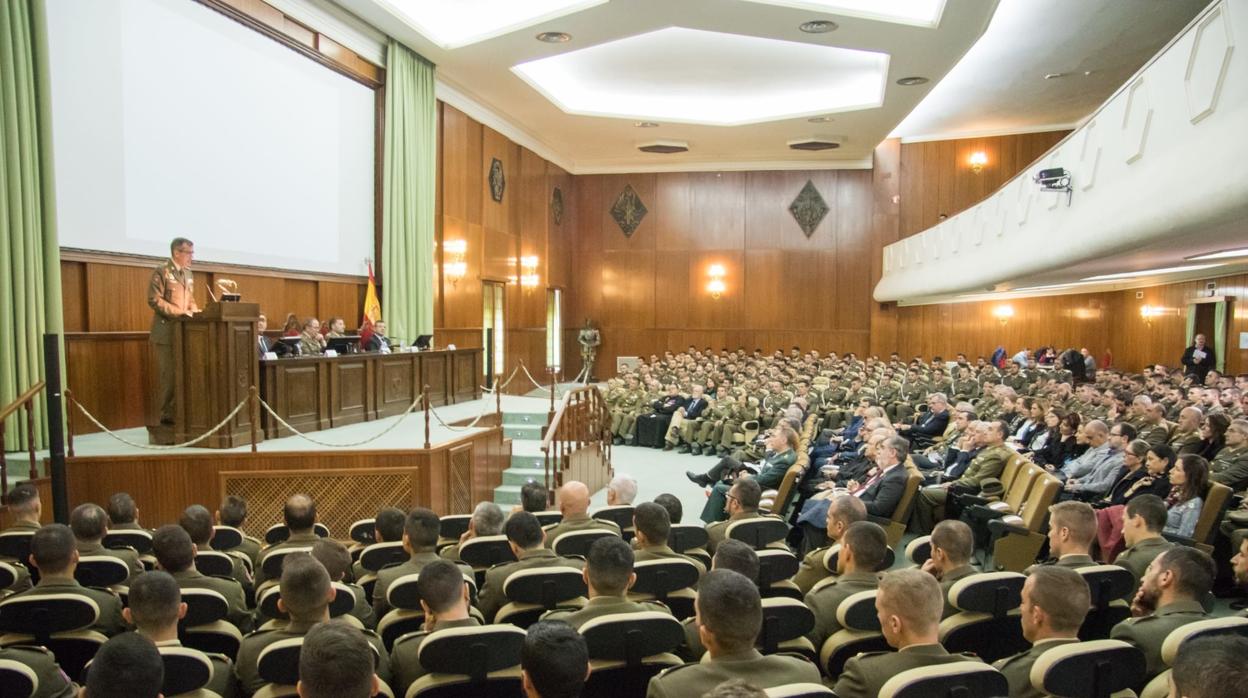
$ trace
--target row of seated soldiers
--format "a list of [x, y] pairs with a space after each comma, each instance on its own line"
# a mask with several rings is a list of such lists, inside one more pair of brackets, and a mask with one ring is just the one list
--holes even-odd
[[[778, 540], [748, 544], [736, 538], [734, 526], [776, 522], [758, 511], [760, 488], [751, 479], [732, 483], [730, 520], [707, 525], [704, 548], [677, 551], [671, 547], [673, 522], [682, 518], [678, 500], [668, 496], [632, 508], [632, 546], [623, 541], [628, 528], [588, 514], [589, 493], [582, 483], [570, 482], [558, 491], [560, 521], [543, 528], [535, 512], [519, 510], [503, 520], [495, 504], [481, 504], [458, 542], [442, 540], [442, 521], [426, 508], [402, 514], [401, 546], [408, 559], [376, 571], [371, 596], [362, 588], [369, 582], [341, 543], [318, 535], [315, 503], [305, 495], [291, 496], [284, 509], [287, 539], [261, 549], [253, 538], [226, 552], [252, 571], [258, 598], [276, 586], [280, 619], [251, 609], [242, 585], [232, 574], [213, 577], [196, 572], [196, 559], [210, 544], [196, 529], [203, 507], [189, 507], [177, 525], [162, 526], [151, 536], [156, 573], [140, 571], [113, 590], [84, 587], [74, 578], [84, 550], [129, 561], [135, 551], [102, 549], [80, 535], [107, 534], [107, 514], [91, 503], [77, 507], [69, 525], [38, 526], [39, 500], [29, 486], [15, 488], [9, 503], [22, 518], [16, 529], [33, 530], [28, 561], [39, 577], [36, 585], [0, 601], [0, 624], [5, 623], [5, 607], [50, 594], [78, 594], [90, 598], [99, 610], [91, 629], [110, 636], [133, 628], [160, 646], [176, 646], [182, 636], [177, 617], [186, 611], [172, 590], [213, 589], [231, 604], [226, 616], [240, 631], [264, 623], [241, 639], [234, 656], [214, 656], [213, 690], [223, 696], [252, 694], [267, 683], [258, 668], [260, 654], [280, 641], [302, 637], [330, 617], [337, 581], [353, 597], [336, 612], [352, 621], [376, 652], [376, 676], [398, 695], [418, 695], [427, 673], [421, 648], [439, 633], [521, 618], [507, 585], [517, 574], [575, 569], [584, 584], [543, 617], [588, 632], [592, 622], [619, 614], [678, 614], [680, 594], [647, 597], [629, 593], [646, 564], [674, 562], [692, 571], [681, 641], [670, 648], [692, 664], [667, 669], [648, 681], [646, 696], [700, 695], [724, 681], [740, 677], [761, 687], [824, 681], [841, 697], [878, 695], [889, 678], [905, 669], [976, 658], [991, 660], [1008, 681], [1010, 695], [1041, 695], [1030, 669], [1046, 650], [1077, 642], [1093, 608], [1086, 574], [1105, 572], [1091, 557], [1097, 522], [1089, 504], [1072, 501], [1053, 505], [1048, 539], [1053, 561], [1028, 568], [1025, 575], [980, 573], [973, 565], [972, 531], [961, 521], [943, 521], [906, 556], [916, 568], [889, 570], [892, 557], [883, 528], [869, 520], [865, 504], [852, 494], [833, 497], [827, 511], [825, 535], [838, 545], [797, 561]], [[1101, 630], [1135, 650], [1124, 680], [1137, 689], [1166, 670], [1163, 642], [1178, 627], [1205, 620], [1214, 564], [1204, 552], [1160, 540], [1165, 506], [1142, 498], [1128, 506], [1123, 520], [1129, 547], [1114, 568], [1129, 580], [1120, 596], [1131, 599], [1131, 617]], [[984, 616], [979, 584], [987, 584], [993, 599], [1005, 593], [1021, 611], [994, 626], [989, 642], [954, 641], [952, 617], [972, 624]], [[501, 534], [514, 560], [475, 570], [455, 561], [474, 544]], [[24, 646], [0, 651], [0, 658], [13, 658], [34, 668], [50, 687], [67, 685], [50, 652]], [[801, 614], [783, 643], [762, 638], [763, 617], [782, 620], [797, 610]], [[837, 648], [867, 630], [877, 652], [838, 658]], [[581, 557], [560, 553], [560, 539], [598, 533]], [[374, 545], [386, 545], [393, 511], [385, 510], [374, 520]], [[410, 632], [387, 638], [385, 626], [406, 615], [423, 623]], [[1238, 582], [1248, 584], [1248, 546], [1232, 560]], [[415, 586], [417, 603], [393, 608], [396, 588]], [[787, 557], [795, 563], [793, 577], [775, 579], [776, 560]], [[266, 558], [283, 554], [279, 574], [266, 579]], [[844, 604], [864, 604], [874, 613], [850, 613]], [[245, 503], [230, 499], [235, 515]], [[979, 657], [962, 654], [970, 646]]]
[[1233, 378], [1212, 370], [1201, 385], [1195, 377], [1154, 364], [1138, 375], [1108, 370], [1097, 371], [1095, 382], [1075, 386], [1069, 371], [1008, 363], [1003, 370], [981, 359], [973, 365], [961, 353], [951, 366], [938, 356], [927, 362], [918, 357], [905, 364], [896, 353], [886, 362], [873, 357], [861, 361], [852, 353], [823, 355], [794, 347], [787, 355], [778, 351], [767, 357], [761, 352], [695, 350], [692, 346], [686, 353], [656, 355], [608, 382], [605, 396], [612, 414], [611, 429], [617, 444], [634, 445], [638, 420], [657, 415], [671, 421], [665, 432], [665, 445], [689, 452], [723, 456], [786, 414], [819, 414], [824, 427], [835, 429], [845, 425], [864, 401], [881, 407], [892, 422], [907, 422], [933, 392], [945, 394], [952, 404], [965, 401], [976, 404], [982, 417], [993, 418], [995, 413], [1027, 415], [1021, 399], [1031, 397], [1087, 419], [1117, 419], [1131, 410], [1133, 400], [1143, 395], [1158, 405], [1164, 419], [1175, 423], [1184, 407], [1197, 406], [1205, 415], [1224, 414], [1229, 420], [1243, 416], [1248, 402], [1248, 374]]

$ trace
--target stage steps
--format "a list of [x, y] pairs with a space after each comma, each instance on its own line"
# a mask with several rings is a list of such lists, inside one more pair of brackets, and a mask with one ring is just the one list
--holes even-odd
[[543, 427], [547, 424], [547, 412], [504, 412], [502, 420], [505, 438], [512, 439], [512, 454], [510, 467], [503, 472], [502, 484], [494, 489], [494, 501], [501, 506], [509, 507], [520, 503], [520, 487], [529, 480], [543, 481], [545, 476], [544, 457], [540, 448]]

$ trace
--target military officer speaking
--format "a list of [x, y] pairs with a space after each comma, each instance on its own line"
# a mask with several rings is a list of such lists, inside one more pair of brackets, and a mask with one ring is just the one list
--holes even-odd
[[194, 243], [186, 238], [177, 237], [171, 241], [171, 258], [163, 262], [153, 270], [148, 289], [147, 300], [154, 313], [149, 339], [156, 359], [158, 371], [158, 388], [157, 401], [160, 406], [160, 424], [173, 425], [174, 389], [173, 320], [179, 317], [191, 317], [199, 310], [193, 297], [193, 281], [191, 268], [194, 252]]

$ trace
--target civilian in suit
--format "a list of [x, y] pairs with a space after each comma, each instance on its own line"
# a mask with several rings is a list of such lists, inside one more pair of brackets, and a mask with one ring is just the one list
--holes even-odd
[[933, 393], [928, 398], [929, 411], [919, 416], [912, 425], [898, 424], [894, 426], [904, 435], [908, 437], [912, 446], [916, 448], [926, 447], [945, 432], [949, 420], [948, 399], [943, 393]]
[[909, 472], [903, 464], [908, 454], [908, 441], [900, 436], [892, 436], [885, 439], [876, 450], [876, 472], [864, 483], [850, 483], [849, 492], [863, 501], [869, 514], [881, 518], [891, 518], [904, 493], [909, 476]]
[[373, 325], [373, 330], [365, 347], [365, 351], [387, 353], [391, 352], [391, 340], [386, 334], [387, 327], [384, 320], [377, 320]]
[[257, 320], [257, 346], [259, 358], [263, 359], [265, 354], [272, 349], [270, 341], [264, 334], [267, 327], [267, 319], [264, 314], [260, 314]]
[[1021, 594], [1020, 619], [1024, 638], [1033, 645], [1030, 649], [1010, 657], [997, 661], [993, 666], [1007, 677], [1010, 698], [1043, 698], [1045, 694], [1035, 689], [1030, 679], [1032, 666], [1046, 650], [1056, 647], [1079, 642], [1078, 633], [1090, 605], [1090, 590], [1084, 578], [1074, 570], [1057, 567], [1046, 567], [1035, 572], [1025, 581]]
[[701, 423], [701, 419], [709, 404], [704, 394], [704, 388], [700, 385], [694, 385], [691, 390], [691, 396], [673, 414], [671, 423], [666, 433], [664, 450], [668, 452], [680, 444], [679, 453], [688, 453], [695, 444], [695, 434]]
[[1206, 344], [1206, 336], [1198, 333], [1194, 338], [1194, 343], [1185, 349], [1180, 362], [1184, 367], [1185, 375], [1194, 376], [1200, 384], [1204, 384], [1207, 375], [1216, 365], [1216, 358], [1213, 349]]

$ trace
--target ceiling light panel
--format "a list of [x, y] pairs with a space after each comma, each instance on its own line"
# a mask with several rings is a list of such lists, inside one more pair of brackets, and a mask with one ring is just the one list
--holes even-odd
[[1221, 266], [1221, 264], [1200, 264], [1136, 271], [1087, 277], [1083, 281], [1101, 281], [1132, 278], [1157, 275], [1195, 271]]
[[1240, 248], [1193, 256], [1184, 258], [1187, 260], [1194, 261], [1205, 260], [1224, 259], [1248, 256], [1248, 248]]
[[453, 49], [479, 42], [546, 21], [578, 12], [607, 2], [607, 0], [469, 0], [386, 0], [392, 9], [422, 35], [445, 49]]
[[889, 59], [887, 54], [676, 27], [668, 28], [513, 66], [513, 71], [565, 112], [574, 114], [728, 126], [880, 107], [883, 102]]
[[801, 9], [886, 22], [925, 27], [938, 27], [946, 0], [746, 0], [752, 2]]

